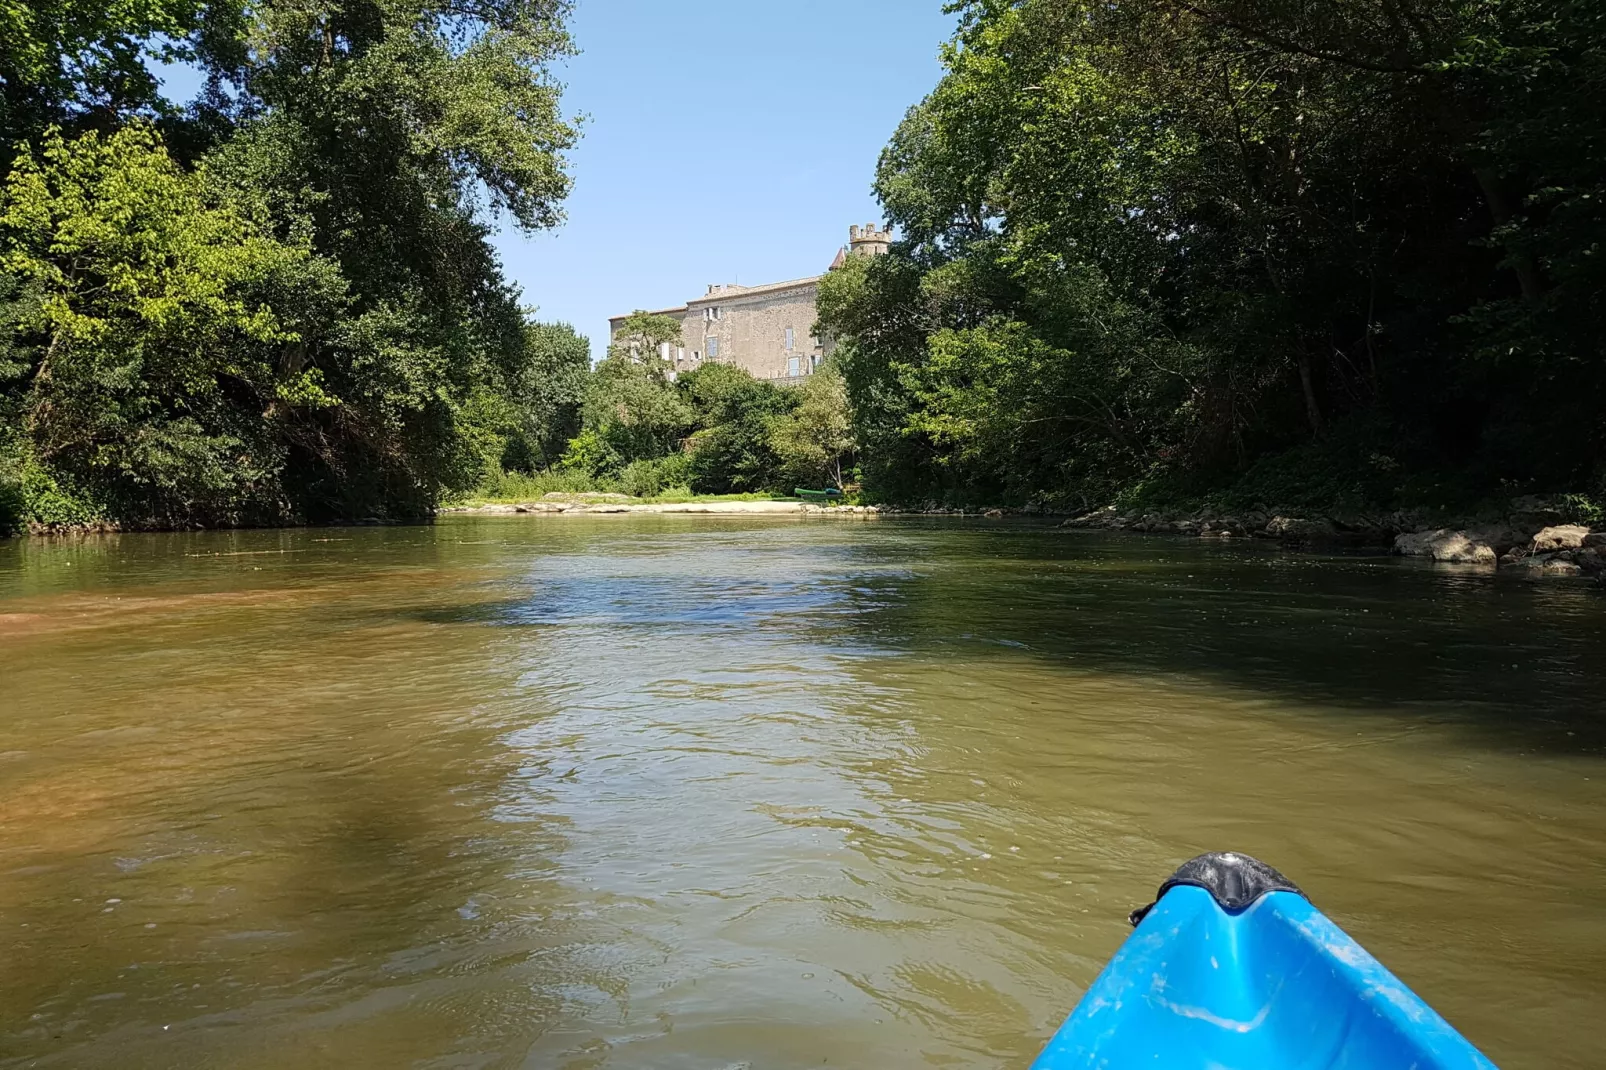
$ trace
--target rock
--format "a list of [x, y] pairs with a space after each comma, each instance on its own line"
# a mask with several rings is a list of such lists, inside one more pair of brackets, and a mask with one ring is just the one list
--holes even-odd
[[1592, 535], [1588, 528], [1582, 525], [1558, 525], [1544, 528], [1533, 537], [1532, 548], [1535, 553], [1542, 553], [1561, 550], [1575, 550], [1583, 547], [1586, 539]]
[[989, 518], [1000, 518], [1004, 515], [1002, 510], [995, 508], [986, 510], [984, 515]]
[[1587, 548], [1593, 547], [1598, 548], [1606, 548], [1606, 531], [1600, 532], [1593, 532], [1586, 536], [1583, 541], [1583, 546]]
[[1578, 563], [1574, 553], [1564, 551], [1552, 553], [1542, 553], [1524, 557], [1516, 563], [1517, 567], [1528, 571], [1530, 575], [1549, 576], [1578, 576], [1587, 570]]
[[1337, 531], [1332, 522], [1324, 518], [1312, 519], [1273, 516], [1266, 524], [1264, 529], [1269, 536], [1290, 542], [1331, 540]]
[[1441, 563], [1488, 565], [1492, 566], [1498, 564], [1498, 555], [1492, 546], [1472, 539], [1467, 532], [1437, 529], [1432, 531], [1404, 534], [1397, 537], [1394, 546], [1395, 553], [1405, 556], [1427, 557]]
[[1573, 553], [1573, 562], [1584, 572], [1588, 574], [1601, 574], [1606, 573], [1606, 544], [1595, 546], [1589, 546]]
[[1508, 518], [1512, 525], [1527, 531], [1536, 531], [1564, 520], [1566, 516], [1566, 503], [1557, 497], [1529, 495], [1514, 499], [1511, 503]]
[[1468, 529], [1467, 535], [1472, 541], [1489, 545], [1499, 554], [1503, 554], [1525, 545], [1529, 541], [1527, 532], [1507, 523], [1497, 523], [1489, 525]]

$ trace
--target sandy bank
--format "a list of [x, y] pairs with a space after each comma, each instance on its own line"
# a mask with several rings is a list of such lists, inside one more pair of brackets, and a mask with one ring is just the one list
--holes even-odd
[[754, 501], [655, 503], [607, 501], [541, 500], [523, 503], [502, 503], [446, 508], [442, 513], [482, 515], [536, 514], [587, 515], [631, 513], [725, 515], [739, 516], [762, 515], [813, 515], [863, 518], [880, 515], [881, 509], [875, 506], [829, 506], [787, 501]]

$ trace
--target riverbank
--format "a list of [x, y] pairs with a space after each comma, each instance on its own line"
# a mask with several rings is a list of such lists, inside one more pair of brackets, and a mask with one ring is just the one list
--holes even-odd
[[1606, 582], [1606, 521], [1588, 515], [1569, 499], [1529, 496], [1513, 499], [1505, 508], [1459, 517], [1410, 511], [1375, 514], [1320, 511], [1294, 514], [1265, 510], [1220, 512], [1203, 509], [1187, 512], [1123, 510], [1113, 505], [1065, 520], [1061, 527], [1193, 536], [1220, 539], [1247, 538], [1271, 540], [1300, 548], [1386, 548], [1399, 555], [1425, 558], [1438, 563], [1480, 567], [1520, 569], [1534, 576], [1557, 577], [1594, 576]]
[[539, 499], [528, 501], [480, 501], [445, 507], [439, 511], [443, 514], [497, 515], [527, 514], [536, 515], [691, 514], [735, 516], [774, 515], [819, 515], [862, 518], [878, 516], [887, 511], [876, 505], [816, 504], [794, 499], [771, 499], [748, 496], [715, 496], [676, 500], [639, 499], [620, 494], [551, 492]]
[[[1294, 515], [1267, 509], [1228, 513], [1201, 509], [1188, 512], [1123, 510], [1114, 505], [1062, 520], [1059, 527], [1222, 539], [1262, 539], [1302, 549], [1372, 548], [1446, 564], [1523, 570], [1530, 575], [1549, 577], [1594, 576], [1606, 581], [1606, 523], [1589, 524], [1567, 500], [1530, 497], [1514, 499], [1506, 509], [1466, 519], [1409, 511], [1380, 514], [1313, 512]], [[860, 517], [931, 515], [992, 518], [1055, 515], [1037, 507], [970, 509], [948, 508], [930, 503], [923, 507], [872, 505], [822, 505], [795, 500], [742, 497], [660, 501], [637, 499], [618, 494], [552, 492], [538, 500], [523, 502], [476, 502], [442, 509], [442, 513], [497, 515], [697, 514], [730, 516], [801, 515]]]

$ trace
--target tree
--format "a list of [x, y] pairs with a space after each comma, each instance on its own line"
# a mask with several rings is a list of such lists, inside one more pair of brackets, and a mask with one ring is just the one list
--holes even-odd
[[604, 475], [632, 461], [657, 459], [675, 451], [693, 426], [694, 412], [667, 376], [667, 368], [655, 355], [641, 362], [616, 349], [594, 369], [582, 409], [582, 437], [590, 436], [596, 443], [586, 447], [587, 466], [592, 475]]
[[797, 387], [798, 404], [788, 417], [775, 421], [771, 428], [771, 446], [779, 461], [783, 480], [814, 486], [822, 484], [838, 487], [843, 486], [843, 462], [853, 449], [849, 407], [845, 382], [833, 362], [826, 362]]
[[319, 370], [284, 360], [282, 355], [323, 333], [344, 297], [338, 273], [303, 245], [279, 242], [262, 221], [210, 190], [205, 172], [186, 174], [169, 158], [151, 128], [136, 124], [106, 138], [90, 133], [70, 142], [49, 133], [40, 157], [22, 156], [0, 197], [0, 268], [22, 283], [27, 300], [14, 328], [33, 344], [8, 368], [25, 441], [16, 444], [30, 466], [46, 466], [96, 504], [134, 523], [186, 524], [201, 520], [280, 520], [290, 513], [278, 476], [285, 452], [275, 433], [296, 414], [338, 405]]
[[1449, 0], [1339, 0], [1317, 5], [1265, 0], [1150, 0], [1117, 6], [1081, 0], [959, 3], [961, 21], [937, 88], [910, 111], [881, 158], [876, 189], [902, 237], [891, 256], [841, 268], [821, 284], [821, 327], [837, 337], [865, 474], [875, 493], [899, 496], [1036, 496], [1087, 504], [1139, 485], [1213, 494], [1256, 471], [1256, 461], [1291, 451], [1333, 452], [1395, 475], [1359, 481], [1384, 500], [1427, 473], [1452, 473], [1462, 495], [1503, 487], [1569, 490], [1602, 470], [1606, 417], [1601, 259], [1606, 17], [1575, 0], [1475, 4]]
[[[112, 7], [61, 0], [21, 7], [0, 0], [0, 83], [6, 151], [21, 154], [10, 197], [12, 277], [0, 278], [0, 319], [20, 326], [0, 391], [0, 409], [20, 424], [0, 437], [0, 468], [20, 474], [10, 482], [92, 497], [115, 523], [200, 523], [425, 515], [443, 494], [470, 487], [503, 460], [511, 436], [546, 461], [574, 426], [580, 345], [530, 327], [487, 239], [495, 212], [528, 229], [556, 225], [569, 184], [564, 156], [578, 134], [559, 112], [561, 89], [548, 67], [571, 51], [562, 0], [491, 0], [466, 7], [429, 0], [271, 0], [248, 6], [225, 0], [142, 0]], [[210, 85], [201, 102], [182, 116], [159, 102], [141, 59], [158, 53], [203, 63]], [[140, 116], [155, 117], [178, 149], [170, 154]], [[45, 122], [64, 123], [61, 135], [44, 135]]]
[[558, 461], [566, 444], [580, 429], [586, 385], [591, 371], [590, 342], [567, 324], [535, 323], [526, 329], [528, 360], [519, 384], [518, 396], [522, 399], [525, 417], [525, 434], [531, 466], [550, 466]]
[[667, 347], [677, 347], [683, 344], [682, 329], [679, 322], [668, 316], [637, 310], [624, 319], [615, 333], [609, 347], [609, 356], [645, 363], [661, 362]]
[[741, 493], [780, 489], [782, 461], [774, 446], [774, 429], [778, 421], [787, 418], [798, 403], [795, 392], [756, 379], [744, 370], [728, 364], [709, 362], [680, 378], [679, 384], [695, 414], [696, 431], [691, 437], [690, 487], [698, 493]]

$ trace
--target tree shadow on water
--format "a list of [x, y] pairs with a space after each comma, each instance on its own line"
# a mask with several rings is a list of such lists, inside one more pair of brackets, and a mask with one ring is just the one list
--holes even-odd
[[968, 539], [946, 545], [920, 574], [899, 584], [898, 597], [876, 596], [876, 611], [858, 616], [873, 644], [928, 655], [1006, 653], [1065, 668], [1212, 681], [1300, 704], [1459, 723], [1502, 746], [1606, 755], [1606, 599], [1589, 586], [1427, 566], [1394, 558], [1290, 553], [1263, 546], [1194, 545], [1193, 541], [1036, 533], [995, 540], [984, 560], [966, 551]]

